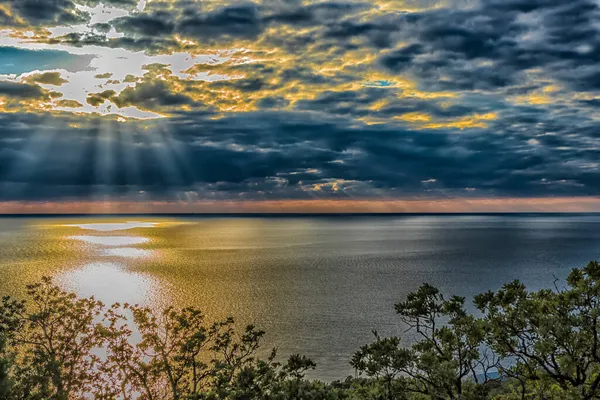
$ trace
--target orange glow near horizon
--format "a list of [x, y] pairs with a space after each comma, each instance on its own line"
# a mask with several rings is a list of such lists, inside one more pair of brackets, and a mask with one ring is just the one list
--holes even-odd
[[97, 214], [160, 213], [445, 213], [510, 212], [600, 212], [600, 197], [556, 197], [554, 198], [465, 198], [443, 199], [398, 199], [370, 200], [366, 199], [352, 200], [284, 200], [262, 201], [202, 201], [190, 203], [164, 202], [45, 202], [0, 202], [0, 214]]

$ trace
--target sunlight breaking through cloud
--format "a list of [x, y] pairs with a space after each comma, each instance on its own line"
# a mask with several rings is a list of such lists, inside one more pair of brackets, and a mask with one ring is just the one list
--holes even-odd
[[424, 196], [429, 200], [505, 198], [593, 198], [600, 195], [597, 130], [600, 95], [596, 49], [600, 48], [600, 5], [592, 0], [575, 0], [566, 4], [528, 0], [521, 2], [462, 0], [293, 1], [256, 0], [251, 2], [176, 0], [128, 1], [66, 0], [44, 10], [32, 8], [33, 0], [4, 2], [0, 24], [0, 107], [0, 202], [35, 202], [68, 202], [94, 205], [94, 212], [115, 212], [114, 204], [169, 204], [185, 209], [191, 204], [229, 202], [415, 199]]

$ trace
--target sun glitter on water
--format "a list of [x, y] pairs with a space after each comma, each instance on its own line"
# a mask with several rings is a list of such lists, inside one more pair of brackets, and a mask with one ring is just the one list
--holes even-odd
[[[117, 302], [149, 305], [156, 302], [155, 295], [160, 285], [158, 281], [150, 275], [135, 271], [131, 267], [127, 261], [138, 259], [151, 259], [156, 251], [138, 247], [151, 243], [151, 238], [137, 234], [137, 229], [141, 228], [145, 229], [158, 227], [159, 223], [155, 222], [125, 221], [127, 222], [100, 222], [73, 224], [63, 224], [62, 227], [76, 228], [85, 231], [85, 235], [69, 235], [67, 239], [84, 243], [85, 250], [95, 255], [94, 260], [74, 269], [66, 270], [54, 277], [57, 282], [66, 289], [71, 290], [82, 296], [93, 296], [108, 305]], [[128, 231], [128, 235], [119, 235], [123, 231]]]

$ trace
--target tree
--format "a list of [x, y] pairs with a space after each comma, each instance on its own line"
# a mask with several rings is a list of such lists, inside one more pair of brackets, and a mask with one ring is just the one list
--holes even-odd
[[[153, 314], [150, 309], [138, 306], [125, 305], [123, 311], [117, 303], [106, 312], [107, 357], [104, 370], [110, 378], [119, 395], [127, 400], [137, 393], [141, 394], [141, 399], [155, 400], [160, 399], [181, 399], [200, 390], [210, 374], [206, 360], [201, 359], [200, 354], [208, 345], [208, 329], [203, 325], [204, 317], [199, 310], [188, 308], [178, 311], [168, 308], [158, 317]], [[120, 311], [128, 312], [134, 328], [130, 327], [127, 318]], [[137, 342], [135, 336], [140, 336]]]
[[376, 342], [362, 346], [360, 350], [355, 353], [350, 363], [356, 370], [363, 372], [371, 378], [375, 378], [377, 383], [381, 382], [383, 386], [381, 397], [383, 399], [390, 399], [405, 398], [406, 387], [397, 382], [399, 377], [406, 373], [412, 360], [412, 355], [410, 350], [400, 346], [401, 342], [399, 337], [381, 338], [375, 330]]
[[[252, 325], [248, 325], [242, 335], [238, 337], [233, 327], [233, 319], [230, 318], [221, 323], [214, 324], [211, 330], [211, 335], [214, 337], [211, 349], [214, 355], [212, 360], [213, 368], [213, 389], [220, 398], [226, 397], [231, 387], [231, 384], [237, 373], [244, 370], [244, 368], [249, 366], [254, 367], [256, 362], [255, 354], [258, 349], [260, 341], [266, 332], [258, 330]], [[275, 353], [271, 353], [273, 357], [268, 361], [272, 362]]]
[[309, 370], [315, 369], [316, 365], [313, 361], [306, 357], [298, 354], [294, 354], [289, 357], [287, 363], [283, 366], [283, 370], [281, 376], [282, 380], [287, 381], [286, 383], [284, 392], [288, 395], [290, 399], [298, 399], [307, 398], [307, 393], [304, 393], [307, 388], [304, 384], [305, 373]]
[[27, 286], [28, 302], [18, 302], [4, 297], [0, 315], [0, 322], [6, 342], [15, 358], [8, 369], [12, 379], [11, 396], [17, 399], [68, 400], [74, 398], [80, 398], [91, 391], [100, 378], [99, 365], [99, 357], [92, 352], [103, 345], [104, 341], [97, 322], [103, 307], [102, 303], [92, 299], [78, 299], [74, 294], [65, 292], [52, 284], [50, 278], [45, 278], [39, 283]]
[[[167, 399], [171, 400], [215, 398], [243, 398], [252, 394], [256, 398], [265, 388], [270, 387], [278, 376], [275, 370], [278, 364], [274, 363], [275, 352], [266, 360], [258, 360], [255, 355], [264, 332], [250, 325], [239, 336], [234, 328], [233, 318], [209, 325], [205, 323], [203, 314], [195, 308], [185, 308], [179, 311], [169, 307], [157, 317], [149, 308], [127, 305], [121, 308], [117, 303], [106, 313], [107, 359], [103, 370], [109, 376], [116, 395], [129, 399], [136, 394], [141, 394], [140, 399], [155, 400]], [[135, 342], [136, 335], [140, 339]]]
[[503, 370], [504, 374], [519, 381], [520, 398], [544, 396], [554, 393], [563, 398], [590, 399], [600, 397], [600, 356], [599, 339], [600, 291], [600, 263], [592, 260], [585, 268], [572, 270], [567, 279], [568, 287], [564, 288], [544, 289], [530, 293], [521, 282], [515, 281], [506, 285], [496, 293], [489, 292], [476, 296], [475, 303], [484, 314], [489, 327], [487, 342], [500, 356], [513, 361], [511, 366]]
[[148, 400], [253, 399], [280, 400], [293, 398], [336, 399], [328, 385], [304, 380], [304, 372], [315, 367], [313, 361], [298, 355], [292, 356], [284, 366], [274, 361], [277, 354], [274, 349], [266, 360], [255, 357], [264, 332], [251, 325], [238, 334], [232, 318], [208, 325], [200, 310], [193, 308], [175, 309], [171, 307], [157, 314], [150, 309], [136, 305], [116, 304], [107, 309], [93, 298], [81, 299], [54, 286], [49, 278], [44, 278], [40, 283], [27, 286], [27, 302], [4, 298], [0, 307], [0, 399], [19, 400], [75, 400], [93, 398], [97, 400], [131, 399]]
[[408, 295], [407, 300], [396, 305], [396, 310], [404, 324], [417, 334], [418, 340], [412, 347], [412, 355], [413, 361], [406, 373], [413, 378], [410, 390], [440, 398], [459, 399], [468, 396], [480, 397], [484, 395], [488, 386], [499, 379], [492, 374], [498, 368], [498, 359], [485, 349], [484, 342], [486, 327], [485, 322], [467, 313], [464, 307], [464, 297], [452, 296], [449, 300], [445, 299], [438, 289], [425, 283], [415, 292]]
[[[484, 321], [476, 318], [466, 312], [464, 308], [464, 298], [454, 296], [448, 300], [433, 286], [424, 283], [416, 292], [408, 294], [406, 301], [396, 304], [396, 310], [404, 324], [418, 336], [415, 342], [410, 348], [401, 347], [399, 338], [377, 338], [375, 343], [363, 347], [354, 357], [352, 364], [359, 370], [384, 381], [388, 399], [396, 398], [401, 391], [421, 394], [434, 399], [461, 399], [470, 397], [477, 398], [485, 396], [491, 383], [499, 379], [491, 373], [497, 369], [497, 358], [483, 347], [486, 329]], [[392, 384], [398, 376], [403, 383], [402, 388], [393, 393]]]
[[0, 333], [0, 399], [6, 399], [10, 396], [11, 382], [9, 375], [10, 357], [7, 353], [6, 348], [6, 338], [4, 333]]

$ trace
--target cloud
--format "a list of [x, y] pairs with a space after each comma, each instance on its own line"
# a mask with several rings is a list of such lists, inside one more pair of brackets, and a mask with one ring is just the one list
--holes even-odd
[[26, 23], [34, 24], [39, 23], [56, 25], [63, 24], [72, 24], [85, 22], [85, 14], [80, 12], [75, 8], [75, 4], [68, 0], [2, 0], [1, 4], [8, 7], [10, 13], [5, 24], [10, 25], [22, 25]]
[[[585, 0], [562, 2], [540, 0], [424, 1], [226, 1], [154, 0], [138, 12], [130, 1], [120, 16], [97, 23], [98, 16], [65, 0], [51, 2], [36, 12], [26, 7], [35, 1], [1, 2], [4, 18], [13, 21], [15, 36], [34, 26], [50, 28], [50, 33], [38, 29], [22, 39], [21, 45], [66, 49], [80, 55], [91, 49], [98, 55], [84, 74], [63, 73], [65, 54], [1, 49], [0, 74], [36, 73], [27, 77], [4, 77], [0, 84], [0, 124], [7, 127], [0, 137], [0, 201], [115, 198], [190, 201], [202, 199], [248, 201], [277, 200], [407, 198], [502, 198], [600, 195], [597, 130], [600, 99], [600, 12], [597, 1]], [[124, 109], [165, 117], [154, 121], [124, 120]], [[37, 85], [60, 84], [61, 98]], [[52, 28], [60, 24], [67, 24], [72, 30]], [[72, 95], [90, 81], [83, 94]]]
[[173, 93], [165, 82], [161, 81], [147, 82], [139, 83], [134, 87], [125, 89], [119, 96], [114, 98], [114, 102], [120, 107], [134, 105], [140, 108], [148, 110], [160, 110], [165, 107], [179, 107], [185, 105], [193, 104], [194, 102], [191, 98], [183, 94], [177, 93]]
[[[105, 197], [124, 200], [183, 201], [212, 200], [341, 199], [483, 197], [600, 196], [598, 151], [575, 143], [585, 141], [585, 133], [576, 137], [540, 136], [536, 143], [519, 133], [507, 135], [482, 135], [478, 130], [464, 131], [459, 135], [448, 132], [391, 128], [387, 126], [356, 125], [342, 118], [332, 118], [309, 112], [249, 112], [215, 119], [210, 113], [184, 112], [160, 122], [109, 122], [98, 116], [83, 125], [78, 117], [55, 117], [52, 121], [35, 115], [5, 114], [0, 121], [5, 129], [0, 145], [0, 201], [75, 200], [93, 200]], [[566, 131], [569, 127], [556, 125]]]
[[50, 26], [79, 24], [87, 22], [90, 18], [89, 14], [76, 7], [77, 4], [82, 5], [96, 5], [102, 3], [113, 4], [117, 4], [121, 6], [134, 6], [138, 2], [131, 0], [105, 0], [101, 1], [91, 0], [83, 0], [75, 2], [68, 0], [0, 0], [0, 16], [4, 16], [0, 21], [4, 26], [26, 26], [30, 24], [42, 24]]
[[25, 84], [9, 82], [0, 82], [0, 96], [9, 96], [13, 98], [20, 99], [36, 99], [43, 98], [47, 96], [47, 92], [39, 86], [34, 84]]
[[93, 106], [97, 106], [104, 103], [105, 101], [115, 97], [117, 93], [113, 90], [105, 90], [105, 91], [88, 95], [87, 100], [86, 98], [87, 103]]
[[76, 101], [72, 100], [60, 100], [56, 102], [56, 105], [59, 107], [70, 108], [80, 108], [84, 106], [80, 103]]
[[41, 73], [28, 76], [26, 79], [27, 82], [43, 84], [49, 85], [60, 86], [68, 82], [66, 79], [61, 78], [60, 72], [47, 72], [45, 73]]
[[408, 73], [418, 77], [427, 87], [462, 90], [478, 90], [497, 91], [509, 86], [526, 84], [530, 77], [540, 73], [566, 83], [574, 90], [595, 90], [593, 67], [598, 62], [597, 53], [593, 50], [600, 45], [598, 24], [599, 12], [598, 3], [590, 0], [577, 0], [566, 3], [529, 0], [524, 2], [483, 1], [478, 7], [466, 10], [433, 10], [405, 20], [399, 35], [404, 43], [383, 55], [380, 60], [382, 66], [396, 73]]

